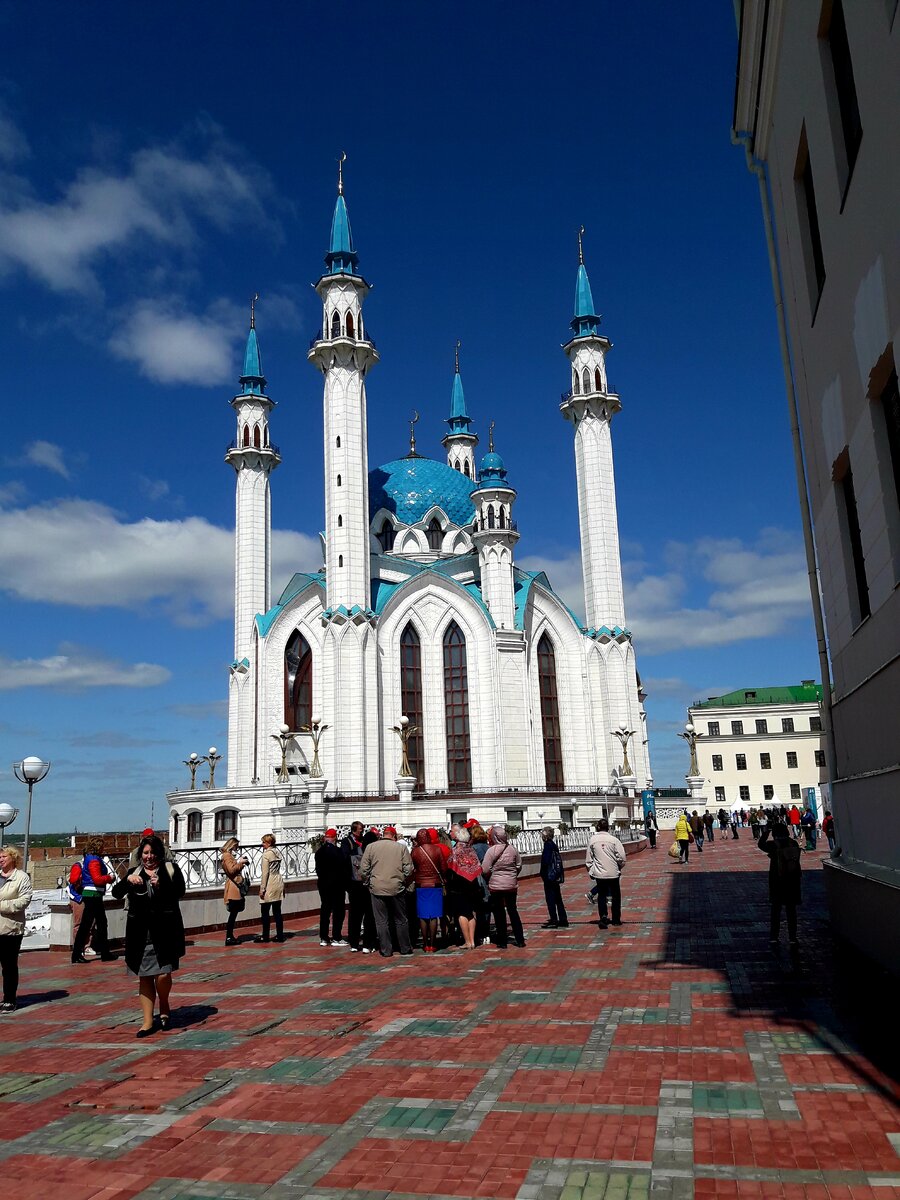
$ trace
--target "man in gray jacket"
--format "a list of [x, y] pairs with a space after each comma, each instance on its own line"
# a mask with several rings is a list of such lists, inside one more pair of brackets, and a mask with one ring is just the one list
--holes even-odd
[[360, 881], [369, 888], [380, 951], [382, 957], [391, 957], [393, 952], [390, 923], [393, 919], [401, 955], [411, 955], [413, 951], [411, 945], [406, 910], [405, 893], [407, 881], [415, 870], [406, 843], [398, 843], [396, 830], [391, 826], [384, 828], [382, 839], [367, 846], [359, 864]]
[[[608, 820], [604, 818], [596, 823], [596, 831], [588, 845], [585, 865], [591, 878], [596, 881], [598, 892], [597, 898], [600, 928], [606, 928], [610, 923], [614, 926], [621, 926], [621, 902], [620, 875], [626, 861], [624, 846], [614, 835], [610, 834]], [[608, 917], [607, 904], [611, 897], [612, 921]]]

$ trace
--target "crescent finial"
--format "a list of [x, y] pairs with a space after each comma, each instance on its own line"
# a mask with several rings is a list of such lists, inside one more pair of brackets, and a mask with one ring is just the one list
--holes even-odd
[[341, 150], [338, 161], [339, 172], [338, 179], [338, 194], [342, 196], [343, 192], [342, 167], [347, 158], [346, 152], [342, 151]]
[[578, 241], [579, 265], [583, 265], [584, 261], [583, 254], [583, 244], [582, 240], [585, 232], [585, 227], [581, 225], [578, 232]]
[[250, 328], [255, 330], [255, 305], [260, 298], [258, 293], [254, 293], [250, 300], [251, 307], [250, 320]]
[[455, 350], [455, 373], [459, 375], [459, 350], [462, 342], [458, 339], [456, 343]]

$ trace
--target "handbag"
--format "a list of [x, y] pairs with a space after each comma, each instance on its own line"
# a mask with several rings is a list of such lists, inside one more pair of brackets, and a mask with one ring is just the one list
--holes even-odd
[[249, 879], [242, 873], [239, 879], [236, 881], [238, 889], [242, 898], [246, 898], [249, 894], [251, 887]]
[[689, 844], [694, 844], [695, 840], [693, 833], [689, 831], [688, 836], [688, 840]]
[[668, 851], [668, 855], [673, 858], [680, 858], [681, 854], [681, 850], [678, 842], [674, 841], [671, 845]]

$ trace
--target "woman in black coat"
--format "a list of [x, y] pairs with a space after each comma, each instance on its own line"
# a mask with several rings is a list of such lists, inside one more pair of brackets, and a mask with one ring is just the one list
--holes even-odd
[[157, 836], [144, 836], [138, 847], [138, 866], [132, 869], [113, 886], [112, 893], [117, 898], [128, 896], [125, 944], [125, 959], [128, 970], [139, 978], [139, 993], [143, 1022], [136, 1036], [143, 1039], [154, 1031], [154, 1006], [158, 995], [161, 1029], [168, 1030], [170, 1023], [169, 1000], [173, 975], [185, 950], [185, 937], [179, 902], [185, 891], [185, 881], [177, 865], [166, 861], [162, 841]]
[[[786, 826], [781, 823], [765, 826], [757, 846], [770, 857], [769, 880], [769, 896], [771, 908], [770, 941], [777, 944], [779, 937], [781, 909], [783, 905], [786, 912], [789, 941], [792, 947], [797, 947], [797, 907], [801, 902], [801, 885], [800, 848], [790, 835]], [[769, 842], [770, 832], [774, 840]]]

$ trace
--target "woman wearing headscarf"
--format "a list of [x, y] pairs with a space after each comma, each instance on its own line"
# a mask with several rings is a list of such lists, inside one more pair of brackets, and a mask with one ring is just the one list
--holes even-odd
[[447, 908], [458, 922], [464, 941], [464, 949], [475, 949], [475, 933], [476, 913], [482, 900], [481, 878], [482, 874], [482, 865], [470, 842], [469, 830], [454, 823], [450, 831], [454, 845], [447, 863]]
[[[480, 878], [481, 892], [481, 899], [476, 912], [476, 926], [475, 937], [477, 945], [485, 945], [490, 943], [490, 922], [491, 918], [490, 897], [487, 881], [483, 874]], [[481, 824], [476, 821], [469, 829], [470, 833], [470, 842], [473, 850], [482, 864], [488, 849], [488, 837]]]
[[233, 935], [237, 917], [245, 908], [246, 885], [243, 872], [249, 861], [245, 856], [238, 858], [235, 853], [240, 849], [240, 841], [235, 837], [230, 837], [222, 846], [221, 864], [225, 879], [223, 901], [228, 911], [224, 945], [231, 946], [239, 944]]
[[489, 839], [490, 844], [482, 865], [483, 873], [488, 879], [491, 898], [491, 904], [496, 926], [496, 944], [499, 949], [507, 949], [507, 914], [511, 925], [515, 945], [525, 947], [524, 931], [517, 909], [517, 896], [518, 876], [522, 866], [522, 859], [516, 847], [510, 844], [504, 824], [494, 824], [491, 829]]
[[425, 953], [435, 953], [438, 923], [444, 913], [445, 860], [438, 845], [431, 842], [428, 830], [423, 828], [418, 830], [411, 854], [414, 870], [416, 912], [418, 919]]
[[266, 943], [270, 941], [270, 913], [274, 918], [276, 934], [275, 941], [281, 943], [285, 941], [281, 906], [284, 895], [284, 881], [282, 871], [282, 857], [276, 846], [276, 840], [273, 834], [266, 834], [260, 839], [263, 848], [259, 894], [261, 918], [261, 935], [253, 939], [257, 942]]
[[128, 907], [125, 936], [125, 962], [130, 973], [138, 977], [142, 1024], [136, 1036], [144, 1039], [154, 1032], [154, 1007], [158, 996], [160, 1028], [165, 1032], [170, 1026], [170, 998], [172, 976], [185, 952], [184, 930], [178, 902], [185, 893], [185, 881], [176, 863], [166, 861], [164, 848], [158, 836], [143, 836], [139, 845], [139, 866], [119, 868], [125, 873], [113, 886], [112, 893], [116, 898], [127, 897]]

